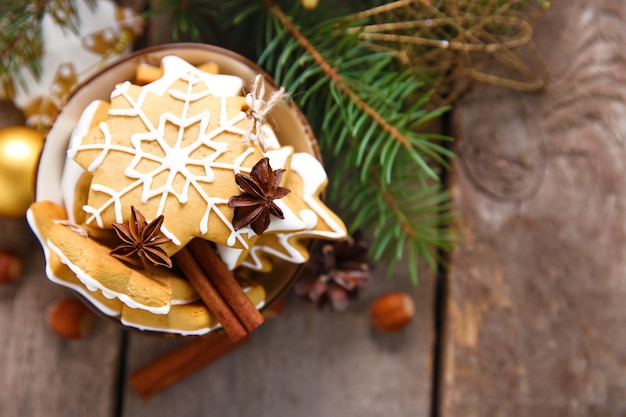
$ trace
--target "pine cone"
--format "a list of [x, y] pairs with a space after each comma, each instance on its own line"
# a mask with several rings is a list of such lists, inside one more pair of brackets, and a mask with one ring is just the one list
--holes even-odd
[[369, 268], [367, 256], [369, 246], [365, 240], [361, 237], [361, 233], [357, 231], [354, 235], [348, 237], [344, 240], [326, 243], [313, 252], [302, 278], [298, 282], [295, 287], [296, 294], [307, 298], [321, 306], [328, 303], [337, 311], [342, 311], [347, 308], [349, 300], [357, 297], [360, 288], [364, 287], [369, 279]]

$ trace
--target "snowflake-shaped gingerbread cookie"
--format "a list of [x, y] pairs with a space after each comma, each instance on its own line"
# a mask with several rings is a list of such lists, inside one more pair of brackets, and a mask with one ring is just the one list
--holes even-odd
[[227, 204], [230, 197], [241, 193], [235, 181], [235, 173], [249, 174], [251, 169], [264, 155], [257, 145], [243, 143], [242, 138], [249, 124], [245, 111], [245, 97], [236, 96], [243, 82], [237, 77], [204, 73], [176, 56], [163, 58], [163, 76], [158, 80], [142, 87], [126, 82], [117, 86], [111, 96], [111, 103], [107, 119], [81, 138], [73, 138], [68, 154], [81, 166], [93, 174], [86, 205], [82, 208], [86, 213], [86, 225], [109, 229], [112, 222], [127, 223], [131, 205], [136, 206], [149, 220], [164, 214], [162, 232], [174, 242], [165, 249], [171, 254], [196, 236], [232, 247], [248, 248], [251, 235], [247, 228], [235, 231], [232, 225], [232, 210]]

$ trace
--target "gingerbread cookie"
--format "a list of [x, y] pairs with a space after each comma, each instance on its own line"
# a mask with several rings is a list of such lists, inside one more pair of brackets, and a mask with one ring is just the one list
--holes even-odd
[[[307, 259], [307, 238], [340, 239], [346, 235], [345, 225], [319, 200], [327, 179], [321, 164], [312, 156], [294, 152], [293, 147], [280, 145], [271, 127], [258, 119], [263, 94], [241, 97], [243, 81], [237, 77], [207, 73], [174, 56], [163, 57], [161, 68], [141, 69], [140, 85], [125, 82], [116, 86], [109, 102], [97, 101], [86, 108], [71, 138], [62, 182], [65, 209], [46, 202], [34, 203], [29, 212], [29, 220], [45, 249], [50, 275], [78, 291], [109, 315], [118, 316], [124, 325], [141, 329], [186, 334], [203, 334], [219, 326], [201, 289], [202, 299], [179, 270], [189, 274], [177, 253], [193, 239], [200, 238], [214, 243], [226, 267], [248, 277], [243, 269], [268, 271], [273, 257], [301, 264]], [[257, 283], [241, 281], [240, 285], [259, 309], [265, 302], [265, 289]], [[139, 252], [142, 265], [126, 258]], [[176, 260], [173, 270], [162, 267], [172, 265], [169, 255]]]
[[[186, 279], [163, 270], [157, 270], [149, 277], [143, 275], [143, 271], [128, 271], [128, 266], [115, 265], [109, 261], [116, 260], [108, 255], [108, 248], [98, 247], [97, 242], [82, 236], [71, 228], [77, 227], [66, 220], [65, 211], [62, 207], [47, 201], [33, 203], [27, 214], [29, 223], [45, 249], [48, 276], [52, 281], [73, 289], [83, 296], [102, 312], [107, 315], [120, 318], [126, 326], [147, 330], [170, 332], [186, 335], [198, 335], [203, 334], [219, 326], [217, 320], [198, 299], [198, 295]], [[168, 311], [164, 315], [162, 309], [138, 304], [136, 294], [146, 295], [153, 299], [155, 292], [160, 299], [162, 289], [171, 292]], [[117, 286], [122, 282], [120, 276], [129, 277], [129, 289], [119, 289], [125, 296], [117, 296], [108, 284], [104, 291], [98, 288], [100, 284], [94, 281], [102, 278], [101, 271], [107, 271], [108, 276], [117, 275], [114, 280]], [[242, 286], [252, 301], [260, 308], [265, 298], [265, 293], [263, 287], [251, 281], [242, 281]], [[78, 243], [82, 250], [67, 250], [72, 254], [71, 259], [65, 256], [61, 250], [54, 245], [53, 241], [62, 241], [61, 248]], [[89, 274], [84, 283], [77, 276], [84, 278], [84, 274]], [[140, 303], [144, 298], [139, 297]]]
[[[136, 68], [135, 83], [138, 85], [144, 85], [155, 81], [163, 76], [164, 72], [163, 66], [156, 66], [146, 63], [142, 63]], [[211, 74], [219, 74], [219, 66], [213, 62], [208, 62], [197, 66], [198, 70]], [[238, 94], [235, 91], [233, 95]]]
[[327, 184], [327, 176], [320, 162], [311, 155], [304, 153], [295, 153], [291, 161], [291, 174], [286, 185], [297, 198], [293, 199], [299, 203], [294, 209], [306, 225], [302, 230], [284, 233], [265, 234], [260, 237], [241, 265], [250, 269], [266, 272], [272, 269], [271, 258], [275, 257], [293, 263], [305, 263], [309, 258], [306, 239], [313, 238], [332, 240], [339, 240], [345, 238], [347, 234], [346, 228], [342, 220], [324, 204], [320, 197]]
[[[69, 221], [79, 224], [83, 223], [85, 218], [85, 213], [82, 209], [83, 205], [86, 204], [89, 187], [91, 183], [92, 175], [70, 158], [66, 157], [62, 178], [62, 182], [63, 198], [66, 203]], [[93, 102], [83, 111], [70, 139], [70, 148], [92, 129], [96, 128], [99, 124], [107, 119], [110, 106], [108, 102], [98, 100]]]
[[49, 250], [47, 243], [49, 231], [56, 223], [67, 221], [66, 211], [62, 207], [48, 201], [41, 201], [32, 204], [27, 213], [27, 220], [44, 249], [44, 253], [46, 260], [46, 272], [49, 279], [53, 282], [70, 288], [77, 292], [94, 304], [96, 307], [106, 315], [115, 317], [120, 315], [122, 307], [122, 302], [115, 298], [105, 297], [103, 293], [96, 289], [89, 289], [77, 278], [75, 273], [70, 270], [68, 266], [62, 263], [60, 257], [55, 253]]
[[[162, 315], [150, 313], [149, 311], [129, 308], [125, 305], [122, 310], [121, 320], [124, 325], [143, 330], [161, 332], [176, 329], [176, 333], [183, 335], [202, 335], [218, 327], [219, 323], [215, 317], [210, 313], [202, 302], [195, 302], [178, 305], [172, 305], [168, 314]], [[265, 292], [263, 287], [257, 283], [245, 280], [241, 282], [242, 287], [250, 299], [258, 308], [262, 308], [265, 298]]]
[[169, 310], [172, 297], [172, 290], [164, 280], [156, 280], [116, 259], [110, 255], [111, 249], [100, 244], [86, 236], [80, 234], [63, 224], [57, 224], [48, 229], [48, 238], [46, 243], [49, 249], [60, 257], [62, 263], [68, 266], [88, 288], [94, 288], [103, 292], [106, 296], [118, 298], [125, 304], [133, 308], [145, 309], [156, 314], [166, 314]]
[[78, 143], [73, 143], [68, 153], [76, 162], [93, 175], [87, 203], [83, 208], [86, 213], [86, 225], [96, 224], [100, 228], [109, 228], [112, 222], [123, 223], [128, 221], [129, 206], [134, 205], [150, 220], [164, 214], [163, 232], [173, 243], [164, 247], [168, 254], [173, 254], [193, 238], [198, 237], [228, 246], [248, 248], [248, 230], [235, 230], [230, 222], [234, 211], [227, 206], [228, 198], [240, 192], [235, 182], [235, 173], [249, 173], [252, 166], [264, 156], [257, 147], [243, 143], [241, 139], [249, 122], [244, 111], [246, 100], [242, 97], [222, 97], [221, 93], [234, 88], [227, 85], [238, 83], [232, 76], [206, 74], [176, 57], [164, 57], [164, 75], [159, 80], [142, 87], [126, 83], [117, 86], [113, 93], [108, 119], [92, 130]]

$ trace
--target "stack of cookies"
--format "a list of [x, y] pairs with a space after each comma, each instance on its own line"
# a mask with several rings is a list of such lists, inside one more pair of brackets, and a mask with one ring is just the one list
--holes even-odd
[[263, 322], [258, 310], [265, 304], [265, 287], [273, 274], [258, 275], [254, 272], [271, 272], [275, 262], [303, 263], [308, 259], [307, 244], [310, 238], [343, 239], [346, 235], [345, 224], [319, 199], [328, 179], [320, 162], [309, 153], [295, 152], [293, 146], [281, 146], [277, 136], [290, 134], [281, 130], [280, 120], [272, 120], [271, 107], [285, 105], [276, 91], [266, 98], [262, 76], [256, 79], [253, 90], [244, 95], [244, 81], [236, 76], [216, 73], [220, 70], [212, 63], [196, 67], [175, 56], [165, 56], [160, 67], [141, 66], [135, 80], [117, 84], [109, 101], [94, 101], [84, 111], [70, 139], [62, 179], [63, 204], [45, 200], [34, 202], [26, 216], [45, 250], [49, 279], [77, 290], [105, 315], [119, 318], [124, 325], [138, 329], [198, 336], [222, 326], [235, 340]]

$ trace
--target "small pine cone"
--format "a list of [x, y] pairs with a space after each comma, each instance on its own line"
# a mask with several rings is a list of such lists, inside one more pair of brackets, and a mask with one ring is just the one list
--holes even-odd
[[320, 306], [329, 303], [336, 311], [343, 311], [348, 307], [350, 299], [355, 299], [358, 295], [359, 289], [365, 286], [369, 279], [369, 266], [367, 260], [368, 244], [361, 237], [360, 233], [358, 232], [341, 241], [325, 243], [317, 250], [312, 253], [311, 259], [307, 265], [306, 272], [296, 285], [295, 290], [296, 294], [307, 298]]

